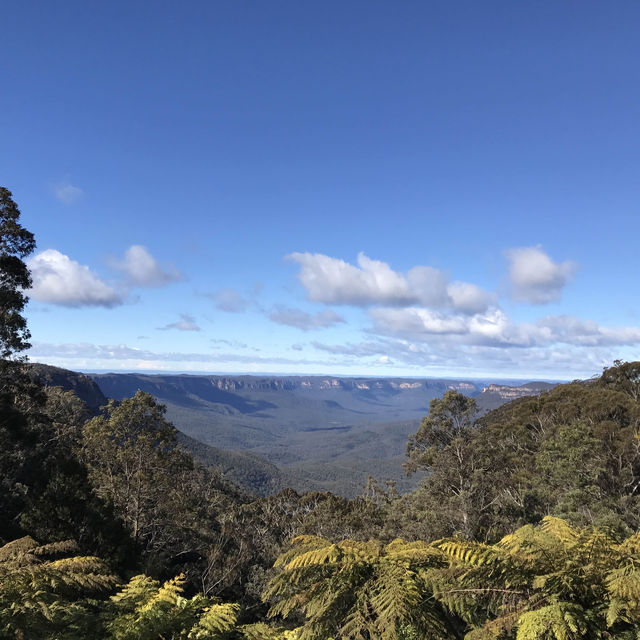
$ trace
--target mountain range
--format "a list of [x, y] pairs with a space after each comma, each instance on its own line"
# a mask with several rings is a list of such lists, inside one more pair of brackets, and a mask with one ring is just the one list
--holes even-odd
[[167, 418], [178, 428], [180, 443], [206, 464], [220, 467], [227, 477], [244, 488], [262, 495], [273, 493], [287, 486], [300, 491], [327, 490], [349, 497], [360, 493], [369, 475], [381, 480], [393, 480], [400, 491], [411, 490], [420, 477], [407, 478], [402, 469], [407, 438], [419, 428], [420, 419], [427, 414], [430, 400], [452, 389], [476, 399], [479, 409], [483, 413], [515, 398], [540, 393], [553, 387], [552, 383], [536, 382], [516, 387], [486, 382], [442, 379], [360, 378], [324, 376], [220, 376], [173, 374], [114, 373], [85, 375], [45, 365], [31, 365], [35, 375], [46, 384], [73, 390], [95, 411], [110, 398], [120, 400], [141, 390], [151, 394], [167, 407]]

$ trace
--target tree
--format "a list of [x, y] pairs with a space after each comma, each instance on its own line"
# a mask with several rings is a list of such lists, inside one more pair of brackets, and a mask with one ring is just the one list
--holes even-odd
[[428, 469], [439, 451], [448, 446], [457, 438], [463, 438], [469, 431], [473, 425], [477, 410], [475, 400], [449, 389], [441, 398], [431, 399], [428, 416], [423, 419], [419, 429], [409, 440], [407, 446], [408, 461], [404, 464], [408, 474], [412, 473], [419, 469]]
[[220, 603], [214, 599], [196, 595], [189, 599], [183, 597], [185, 578], [181, 575], [167, 581], [161, 586], [159, 582], [143, 575], [133, 577], [116, 595], [112, 596], [110, 605], [107, 610], [107, 619], [108, 639], [113, 640], [154, 640], [161, 639], [216, 640], [228, 637], [227, 633], [235, 628], [239, 605], [230, 603]]
[[326, 640], [333, 638], [347, 640], [402, 640], [412, 638], [454, 639], [461, 637], [455, 616], [450, 616], [434, 598], [428, 577], [431, 571], [445, 568], [448, 564], [444, 552], [425, 542], [408, 542], [398, 539], [386, 545], [376, 540], [361, 542], [347, 539], [335, 544], [316, 536], [299, 536], [292, 541], [293, 547], [278, 558], [275, 565], [282, 571], [271, 582], [263, 597], [273, 603], [268, 615], [286, 617], [303, 614], [302, 626], [298, 630], [298, 640]]
[[24, 259], [35, 249], [34, 235], [19, 224], [20, 211], [7, 189], [0, 187], [0, 515], [0, 539], [9, 539], [29, 533], [42, 541], [51, 541], [69, 537], [77, 541], [84, 552], [114, 551], [124, 538], [121, 528], [91, 491], [84, 465], [77, 459], [75, 451], [80, 430], [79, 423], [86, 419], [86, 408], [72, 393], [50, 390], [48, 397], [27, 369], [26, 358], [20, 353], [30, 346], [28, 342], [30, 335], [22, 313], [28, 300], [25, 292], [33, 283]]
[[89, 468], [89, 477], [97, 495], [113, 507], [115, 514], [123, 520], [144, 560], [146, 569], [154, 574], [163, 574], [171, 564], [171, 575], [175, 574], [175, 564], [204, 561], [207, 549], [219, 529], [218, 514], [229, 510], [231, 500], [221, 488], [223, 484], [215, 474], [195, 464], [192, 458], [176, 446], [176, 429], [164, 418], [165, 410], [149, 393], [138, 391], [135, 396], [118, 403], [112, 400], [104, 409], [105, 413], [88, 421], [83, 429], [81, 456]]
[[25, 409], [38, 411], [42, 399], [23, 371], [22, 363], [26, 358], [19, 354], [30, 346], [28, 340], [30, 336], [25, 319], [22, 314], [28, 299], [23, 291], [30, 289], [32, 281], [27, 267], [23, 259], [35, 250], [35, 237], [18, 223], [20, 212], [9, 190], [0, 186], [0, 512], [3, 516], [0, 520], [0, 538], [14, 537], [19, 532], [16, 522], [28, 499], [29, 488], [38, 480], [36, 470], [41, 468], [41, 452], [37, 451], [41, 433], [36, 420], [28, 418]]
[[18, 223], [20, 212], [8, 189], [0, 186], [0, 359], [7, 360], [30, 347], [29, 340], [30, 336], [25, 318], [21, 315], [28, 300], [24, 292], [30, 288], [32, 284], [30, 273], [23, 259], [34, 251], [36, 245], [34, 235]]
[[620, 360], [615, 360], [613, 366], [604, 368], [602, 375], [598, 381], [598, 385], [609, 388], [613, 388], [627, 394], [636, 401], [640, 400], [640, 362], [624, 362]]
[[597, 528], [572, 528], [562, 519], [545, 517], [540, 526], [527, 525], [506, 536], [494, 546], [448, 539], [434, 544], [452, 560], [449, 569], [434, 578], [434, 594], [444, 607], [459, 614], [470, 626], [467, 640], [569, 640], [607, 638], [622, 640], [635, 640], [640, 630], [640, 534], [636, 534], [619, 544]]
[[138, 544], [145, 544], [160, 533], [159, 513], [164, 507], [162, 497], [173, 485], [177, 475], [185, 466], [190, 467], [190, 461], [176, 449], [176, 429], [164, 419], [165, 408], [157, 403], [150, 394], [138, 390], [134, 397], [125, 399], [121, 403], [111, 400], [105, 409], [105, 415], [96, 417], [86, 423], [83, 432], [83, 456], [89, 465], [90, 477], [98, 495], [113, 505], [131, 532], [134, 541]]
[[[413, 464], [425, 464], [429, 474], [417, 491], [391, 504], [386, 535], [431, 539], [460, 534], [466, 538], [494, 542], [518, 526], [538, 523], [546, 513], [563, 517], [576, 526], [594, 525], [605, 528], [621, 537], [640, 527], [640, 405], [626, 387], [640, 365], [632, 363], [621, 372], [614, 367], [603, 379], [562, 385], [538, 396], [518, 399], [479, 418], [473, 427], [465, 425], [450, 439], [451, 430], [434, 434], [434, 429], [423, 429], [414, 436]], [[422, 426], [432, 427], [428, 418]]]
[[106, 594], [116, 585], [116, 579], [109, 571], [105, 562], [95, 557], [70, 555], [77, 551], [75, 543], [68, 541], [41, 546], [28, 536], [13, 541], [0, 548], [0, 637], [35, 640], [51, 638], [62, 640], [93, 637], [100, 637], [96, 632], [95, 598]]
[[[477, 535], [491, 500], [487, 495], [484, 478], [488, 461], [480, 457], [472, 444], [477, 410], [475, 401], [451, 389], [440, 398], [431, 400], [429, 415], [422, 420], [419, 430], [408, 440], [405, 470], [408, 475], [418, 470], [428, 470], [429, 476], [424, 480], [423, 488], [410, 497], [414, 506], [423, 501], [422, 509], [430, 513], [425, 522], [427, 530], [418, 531], [418, 537], [437, 537], [459, 533], [470, 539]], [[391, 512], [402, 510], [407, 500], [401, 500], [392, 506]]]

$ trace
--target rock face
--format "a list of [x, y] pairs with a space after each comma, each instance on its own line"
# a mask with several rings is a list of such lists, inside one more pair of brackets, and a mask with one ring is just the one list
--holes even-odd
[[[288, 483], [276, 466], [257, 456], [237, 451], [220, 449], [195, 440], [178, 431], [177, 437], [179, 445], [205, 464], [220, 469], [224, 477], [251, 494], [268, 495], [284, 488]], [[66, 391], [72, 391], [83, 400], [94, 414], [98, 414], [100, 408], [106, 405], [108, 400], [94, 380], [90, 377], [84, 374], [44, 364], [32, 363], [29, 366], [29, 375], [33, 380], [46, 387], [60, 387]]]
[[532, 382], [519, 386], [512, 386], [495, 384], [491, 384], [483, 388], [481, 393], [476, 397], [476, 401], [480, 410], [485, 412], [498, 407], [513, 400], [524, 397], [538, 395], [553, 388], [557, 384], [544, 382]]
[[93, 379], [86, 375], [68, 370], [44, 364], [33, 363], [29, 365], [29, 373], [32, 379], [47, 387], [60, 387], [64, 389], [73, 391], [80, 399], [84, 401], [93, 412], [97, 412], [99, 408], [107, 404], [107, 399]]
[[143, 389], [167, 406], [167, 418], [182, 432], [179, 442], [206, 463], [220, 467], [229, 479], [250, 490], [266, 495], [287, 485], [298, 490], [329, 490], [347, 496], [358, 495], [369, 475], [397, 481], [400, 491], [412, 488], [402, 470], [408, 436], [416, 431], [422, 418], [428, 413], [429, 401], [453, 390], [475, 398], [482, 413], [518, 398], [543, 392], [555, 386], [548, 383], [528, 383], [518, 387], [465, 380], [312, 376], [153, 375], [140, 373], [85, 375], [45, 365], [31, 365], [34, 377], [44, 384], [72, 390], [95, 411], [110, 398], [121, 400]]
[[333, 377], [309, 376], [272, 377], [246, 376], [229, 377], [225, 376], [169, 375], [119, 374], [100, 374], [94, 376], [98, 383], [105, 386], [114, 384], [114, 376], [120, 376], [119, 380], [124, 380], [124, 376], [136, 375], [152, 383], [154, 378], [163, 384], [169, 382], [182, 387], [201, 388], [206, 385], [221, 391], [234, 392], [257, 392], [306, 390], [313, 391], [323, 390], [332, 391], [370, 391], [389, 392], [411, 390], [445, 390], [452, 389], [470, 395], [478, 394], [481, 389], [476, 383], [468, 382], [437, 380], [423, 380]]
[[387, 378], [325, 376], [178, 375], [171, 374], [111, 373], [92, 376], [106, 396], [118, 400], [132, 395], [139, 389], [150, 393], [167, 406], [167, 417], [181, 431], [192, 439], [221, 450], [241, 452], [268, 461], [282, 472], [290, 486], [298, 490], [330, 490], [343, 495], [358, 495], [369, 475], [397, 481], [399, 490], [411, 489], [415, 479], [407, 479], [402, 469], [408, 435], [417, 430], [420, 419], [428, 413], [430, 401], [452, 389], [471, 395], [479, 394], [484, 383], [446, 379]]
[[491, 394], [496, 394], [502, 399], [506, 401], [527, 396], [537, 395], [554, 387], [554, 384], [542, 382], [537, 382], [514, 387], [503, 385], [492, 384], [482, 389], [482, 393]]

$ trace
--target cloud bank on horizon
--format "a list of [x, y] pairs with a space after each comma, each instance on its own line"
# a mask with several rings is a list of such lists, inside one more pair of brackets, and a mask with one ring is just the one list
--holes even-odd
[[[253, 356], [237, 349], [265, 350], [236, 341], [237, 335], [227, 339], [212, 339], [211, 352], [142, 349], [121, 344], [115, 346], [80, 343], [35, 343], [31, 351], [32, 358], [87, 368], [221, 370], [231, 365], [246, 370], [275, 370], [281, 368], [300, 373], [318, 371], [355, 374], [375, 369], [380, 374], [462, 374], [466, 371], [507, 375], [526, 367], [551, 377], [583, 372], [586, 367], [597, 369], [614, 359], [616, 349], [640, 345], [640, 326], [605, 326], [567, 313], [543, 314], [531, 321], [515, 321], [500, 303], [516, 308], [527, 307], [536, 309], [559, 301], [579, 269], [572, 260], [556, 261], [539, 245], [504, 250], [506, 283], [489, 290], [470, 282], [451, 280], [445, 271], [420, 264], [400, 273], [388, 264], [359, 252], [355, 264], [320, 253], [294, 252], [284, 257], [298, 266], [297, 279], [312, 310], [292, 306], [284, 299], [266, 307], [257, 301], [263, 288], [254, 286], [253, 298], [230, 287], [198, 296], [224, 315], [249, 315], [263, 327], [278, 325], [292, 332], [287, 352]], [[102, 279], [88, 267], [52, 248], [41, 252], [29, 259], [34, 285], [29, 293], [34, 300], [54, 306], [73, 308], [105, 307], [115, 314], [119, 306], [143, 304], [131, 295], [131, 289], [161, 288], [186, 279], [172, 263], [161, 264], [144, 246], [132, 244], [121, 259], [106, 259], [106, 266], [121, 279], [115, 283]], [[178, 319], [155, 328], [163, 331], [204, 332], [194, 313], [181, 312]], [[294, 339], [296, 331], [307, 335], [341, 327], [348, 327], [350, 340], [329, 342], [315, 339], [305, 343]], [[233, 351], [213, 352], [225, 343]], [[307, 357], [295, 357], [301, 350]], [[344, 309], [342, 315], [331, 307]]]

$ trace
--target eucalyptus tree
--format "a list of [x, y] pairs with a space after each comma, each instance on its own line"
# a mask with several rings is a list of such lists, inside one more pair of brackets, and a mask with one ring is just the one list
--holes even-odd
[[26, 292], [32, 285], [31, 275], [24, 259], [34, 251], [36, 246], [34, 235], [19, 223], [20, 211], [8, 189], [0, 187], [0, 360], [24, 359], [19, 354], [30, 347], [29, 340], [30, 336], [26, 320], [22, 314], [28, 301]]
[[24, 409], [38, 405], [38, 397], [24, 373], [21, 365], [26, 359], [22, 352], [29, 348], [30, 335], [23, 312], [28, 300], [26, 292], [32, 285], [30, 273], [24, 259], [35, 250], [34, 236], [19, 223], [20, 211], [9, 190], [0, 186], [0, 512], [3, 516], [0, 520], [0, 538], [9, 538], [19, 532], [17, 521], [28, 500], [28, 489], [39, 466], [34, 456], [38, 444], [39, 430], [26, 418]]

